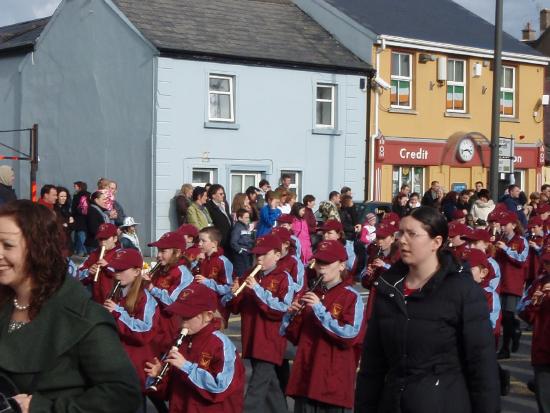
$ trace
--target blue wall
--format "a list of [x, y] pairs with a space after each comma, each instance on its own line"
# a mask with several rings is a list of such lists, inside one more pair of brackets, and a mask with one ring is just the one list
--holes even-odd
[[[213, 168], [217, 170], [217, 182], [225, 186], [229, 195], [230, 172], [235, 170], [258, 171], [276, 188], [281, 169], [302, 171], [302, 194], [313, 193], [319, 201], [326, 199], [330, 191], [348, 184], [361, 199], [364, 189], [364, 177], [366, 118], [366, 94], [360, 88], [360, 76], [335, 74], [297, 70], [159, 58], [158, 69], [156, 155], [156, 236], [174, 227], [173, 217], [169, 215], [171, 199], [183, 183], [191, 182], [193, 168]], [[235, 75], [236, 119], [237, 129], [218, 129], [206, 127], [208, 108], [208, 73]], [[315, 91], [317, 82], [337, 84], [338, 90], [337, 103], [338, 135], [314, 134]]]

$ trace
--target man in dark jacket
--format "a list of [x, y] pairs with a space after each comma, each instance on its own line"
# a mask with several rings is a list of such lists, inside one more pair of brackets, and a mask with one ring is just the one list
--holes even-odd
[[13, 201], [17, 200], [17, 197], [13, 188], [12, 187], [15, 179], [15, 175], [13, 170], [10, 166], [6, 165], [2, 165], [0, 168], [0, 205]]
[[84, 245], [86, 240], [87, 230], [87, 220], [86, 218], [90, 202], [90, 194], [87, 190], [87, 183], [80, 181], [76, 181], [74, 184], [75, 193], [72, 200], [71, 210], [73, 215], [74, 221], [73, 225], [75, 241], [75, 254], [84, 256], [88, 254]]
[[208, 191], [208, 196], [209, 200], [205, 205], [211, 217], [213, 224], [220, 232], [222, 236], [221, 246], [223, 247], [225, 255], [231, 252], [229, 242], [231, 229], [233, 224], [232, 219], [227, 202], [225, 200], [225, 191], [223, 186], [218, 184], [213, 184]]
[[438, 200], [439, 202], [438, 195], [440, 185], [438, 181], [432, 181], [431, 184], [431, 188], [427, 191], [426, 191], [421, 200], [421, 205], [424, 206], [437, 207], [438, 205]]
[[502, 197], [501, 200], [506, 206], [509, 211], [516, 213], [518, 219], [524, 228], [527, 228], [527, 224], [528, 224], [526, 216], [523, 210], [523, 206], [520, 201], [520, 196], [521, 190], [518, 185], [513, 184], [508, 186], [508, 194]]

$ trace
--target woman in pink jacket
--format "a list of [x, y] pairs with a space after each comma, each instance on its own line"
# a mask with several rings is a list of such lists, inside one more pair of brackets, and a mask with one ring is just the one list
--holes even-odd
[[301, 246], [301, 258], [303, 263], [306, 264], [309, 262], [312, 257], [312, 252], [310, 235], [308, 226], [307, 222], [304, 217], [305, 215], [305, 205], [297, 202], [292, 206], [291, 214], [293, 217], [292, 230], [295, 236], [299, 239]]

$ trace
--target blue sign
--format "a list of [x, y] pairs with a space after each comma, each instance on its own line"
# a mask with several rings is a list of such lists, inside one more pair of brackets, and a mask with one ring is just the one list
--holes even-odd
[[467, 189], [467, 187], [466, 183], [453, 183], [451, 186], [451, 190], [456, 192], [460, 192]]

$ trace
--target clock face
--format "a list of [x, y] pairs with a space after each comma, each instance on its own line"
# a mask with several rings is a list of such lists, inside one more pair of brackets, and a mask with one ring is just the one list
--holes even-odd
[[466, 162], [470, 161], [473, 159], [475, 150], [473, 141], [469, 138], [465, 138], [459, 143], [458, 150], [458, 156], [460, 161]]

